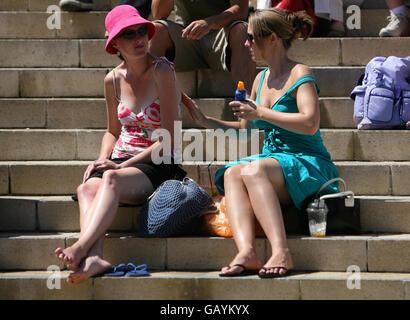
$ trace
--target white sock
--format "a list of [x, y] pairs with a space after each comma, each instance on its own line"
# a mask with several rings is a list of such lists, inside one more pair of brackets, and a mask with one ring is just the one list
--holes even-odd
[[401, 5], [401, 6], [395, 8], [391, 10], [390, 11], [396, 15], [400, 15], [407, 16], [407, 9], [405, 5]]

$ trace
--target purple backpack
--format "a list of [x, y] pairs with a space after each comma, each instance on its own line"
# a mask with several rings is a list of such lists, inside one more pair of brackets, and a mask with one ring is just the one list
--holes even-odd
[[358, 126], [358, 129], [386, 129], [403, 128], [410, 119], [410, 56], [404, 58], [400, 58], [393, 56], [387, 58], [383, 57], [375, 57], [366, 66], [365, 73], [360, 78], [350, 96], [354, 101], [354, 119]]

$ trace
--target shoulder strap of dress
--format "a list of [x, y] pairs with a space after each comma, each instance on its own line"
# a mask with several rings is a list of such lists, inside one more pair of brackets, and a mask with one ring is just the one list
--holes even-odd
[[262, 86], [266, 71], [269, 69], [267, 67], [262, 73], [259, 84], [257, 94], [256, 101], [259, 105], [260, 103], [259, 99], [260, 91]]
[[166, 57], [162, 56], [163, 57], [155, 57], [155, 62], [154, 60], [155, 66], [154, 64], [154, 69], [157, 68], [158, 64], [161, 63], [165, 63], [170, 66], [170, 67], [172, 70], [174, 75], [174, 79], [176, 79], [175, 68], [174, 63], [170, 62]]
[[113, 74], [113, 80], [114, 90], [115, 96], [118, 102], [119, 102], [122, 100], [118, 97], [116, 87], [116, 78], [115, 71], [114, 69], [112, 70]]
[[289, 93], [291, 92], [296, 88], [302, 84], [306, 82], [314, 81], [318, 95], [320, 93], [320, 89], [317, 84], [315, 78], [311, 75], [305, 75], [298, 79], [295, 83], [287, 92]]

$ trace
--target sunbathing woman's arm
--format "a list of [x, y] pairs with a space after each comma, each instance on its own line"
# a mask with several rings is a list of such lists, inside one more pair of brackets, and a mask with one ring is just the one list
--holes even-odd
[[117, 112], [117, 107], [118, 103], [115, 96], [115, 92], [113, 84], [112, 72], [108, 73], [104, 80], [104, 94], [106, 103], [107, 115], [107, 129], [103, 137], [100, 149], [100, 153], [98, 159], [88, 166], [84, 174], [83, 179], [84, 183], [95, 169], [99, 168], [99, 162], [109, 159], [116, 142], [120, 134], [121, 130], [121, 124], [118, 119]]
[[107, 129], [103, 137], [100, 152], [98, 160], [109, 159], [116, 142], [118, 139], [121, 132], [121, 124], [118, 118], [117, 111], [118, 102], [115, 96], [115, 91], [113, 83], [113, 75], [111, 71], [104, 79], [104, 94], [106, 102], [107, 114]]
[[[240, 121], [226, 121], [205, 115], [199, 108], [195, 101], [183, 93], [182, 96], [182, 102], [185, 106], [190, 114], [191, 118], [196, 122], [202, 126], [209, 129], [220, 129], [227, 130], [231, 128], [238, 129], [252, 129], [252, 122], [245, 119], [240, 119]], [[260, 74], [258, 74], [254, 81], [250, 97], [251, 100], [255, 100], [259, 81], [260, 77]]]

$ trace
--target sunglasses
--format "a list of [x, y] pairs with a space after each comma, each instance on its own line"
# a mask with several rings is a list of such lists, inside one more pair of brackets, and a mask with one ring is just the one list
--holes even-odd
[[115, 37], [117, 38], [121, 37], [127, 40], [134, 40], [137, 36], [137, 35], [142, 37], [148, 34], [148, 28], [145, 26], [144, 26], [135, 31], [136, 30], [129, 30]]

